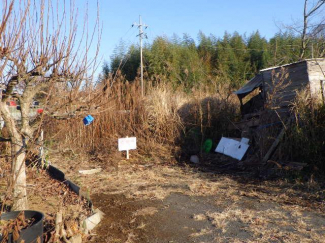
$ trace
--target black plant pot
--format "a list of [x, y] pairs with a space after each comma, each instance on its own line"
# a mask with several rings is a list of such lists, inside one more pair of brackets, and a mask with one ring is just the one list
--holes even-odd
[[[24, 213], [26, 219], [34, 219], [32, 225], [25, 229], [20, 232], [20, 236], [17, 242], [21, 242], [24, 241], [24, 243], [36, 243], [39, 236], [41, 243], [43, 242], [43, 224], [44, 214], [40, 212], [37, 211], [25, 210]], [[18, 216], [21, 211], [11, 211], [13, 212], [3, 213], [0, 218], [2, 220], [14, 220]], [[9, 235], [8, 243], [13, 243], [12, 234]], [[0, 235], [0, 240], [1, 242], [2, 238]]]

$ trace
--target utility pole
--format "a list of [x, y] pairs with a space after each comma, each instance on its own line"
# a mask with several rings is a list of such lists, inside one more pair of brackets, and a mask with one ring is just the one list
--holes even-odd
[[144, 90], [143, 73], [143, 53], [142, 40], [144, 37], [147, 38], [147, 35], [144, 33], [143, 28], [143, 27], [147, 28], [148, 26], [142, 23], [141, 14], [139, 17], [139, 23], [135, 23], [131, 26], [137, 26], [139, 30], [139, 34], [136, 36], [139, 36], [140, 44], [140, 60], [141, 84], [141, 91], [143, 97], [144, 95]]

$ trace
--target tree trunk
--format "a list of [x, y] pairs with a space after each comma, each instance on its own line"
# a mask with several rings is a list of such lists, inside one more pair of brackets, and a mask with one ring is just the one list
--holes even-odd
[[12, 156], [11, 177], [11, 187], [13, 191], [13, 199], [14, 203], [13, 208], [15, 210], [21, 210], [28, 209], [28, 205], [26, 187], [26, 172], [25, 159], [26, 155], [23, 138], [21, 134], [16, 127], [16, 123], [11, 114], [8, 107], [5, 103], [5, 101], [0, 101], [0, 112], [5, 122], [7, 128], [11, 143]]
[[24, 148], [23, 145], [22, 139], [18, 140], [19, 139], [12, 139], [12, 172], [13, 198], [14, 202], [13, 206], [13, 210], [24, 210], [28, 209], [28, 205], [26, 185], [26, 168], [25, 161], [26, 153]]
[[300, 59], [303, 59], [305, 54], [305, 51], [307, 47], [307, 36], [308, 21], [308, 17], [307, 8], [308, 0], [305, 0], [304, 9], [303, 29], [302, 31], [301, 42]]

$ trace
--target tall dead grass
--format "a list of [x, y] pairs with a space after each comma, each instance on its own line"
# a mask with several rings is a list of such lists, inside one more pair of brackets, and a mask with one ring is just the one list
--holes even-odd
[[[277, 149], [273, 155], [272, 160], [283, 162], [300, 162], [305, 163], [319, 170], [319, 172], [325, 172], [325, 105], [312, 98], [308, 89], [298, 91], [295, 98], [291, 103], [289, 113], [284, 113], [287, 115], [282, 115], [275, 110], [266, 110], [263, 116], [263, 124], [268, 124], [260, 127], [255, 131], [258, 150], [261, 158], [265, 155], [268, 150], [277, 137], [283, 127], [285, 127], [285, 134]], [[287, 123], [288, 116], [291, 116], [291, 122]]]
[[194, 90], [190, 93], [186, 93], [180, 88], [176, 90], [167, 84], [160, 84], [153, 86], [148, 85], [145, 97], [142, 97], [138, 79], [129, 84], [121, 75], [114, 79], [110, 77], [96, 87], [96, 91], [90, 90], [85, 92], [102, 93], [91, 102], [100, 104], [98, 109], [90, 114], [96, 119], [90, 126], [85, 126], [82, 121], [82, 117], [89, 114], [84, 112], [83, 116], [76, 116], [68, 120], [57, 120], [49, 119], [45, 126], [48, 141], [52, 141], [59, 145], [62, 149], [69, 148], [94, 154], [108, 155], [112, 158], [122, 155], [117, 150], [117, 138], [131, 136], [137, 137], [138, 150], [131, 153], [149, 158], [156, 157], [169, 160], [176, 155], [179, 156], [187, 153], [200, 152], [203, 141], [208, 137], [217, 142], [222, 134], [226, 135], [227, 127], [232, 119], [237, 113], [237, 100], [230, 98], [226, 92], [223, 98], [219, 89], [218, 94], [204, 90]]
[[303, 90], [298, 93], [292, 107], [292, 112], [295, 118], [293, 123], [287, 131], [284, 141], [281, 145], [281, 150], [286, 152], [280, 155], [286, 159], [292, 161], [304, 162], [317, 167], [321, 172], [325, 171], [325, 105], [311, 98], [308, 90]]

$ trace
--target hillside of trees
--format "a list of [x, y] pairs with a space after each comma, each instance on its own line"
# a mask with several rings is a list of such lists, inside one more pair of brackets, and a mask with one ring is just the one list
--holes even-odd
[[[151, 44], [147, 44], [144, 48], [144, 62], [145, 78], [152, 81], [155, 84], [161, 82], [169, 82], [175, 87], [183, 86], [187, 91], [199, 85], [226, 84], [232, 89], [240, 86], [246, 81], [253, 77], [259, 70], [271, 66], [276, 66], [301, 60], [301, 37], [293, 32], [278, 33], [269, 40], [262, 36], [258, 30], [248, 36], [237, 33], [230, 34], [226, 32], [223, 37], [218, 37], [200, 32], [196, 42], [193, 38], [186, 34], [181, 38], [176, 35], [170, 38], [165, 36], [156, 37]], [[122, 41], [111, 57], [111, 62], [104, 64], [103, 70], [101, 78], [106, 77], [110, 73], [115, 73], [119, 69], [128, 81], [133, 81], [138, 75], [140, 60], [139, 47], [135, 45], [127, 47]], [[324, 57], [325, 43], [322, 35], [310, 41], [307, 49], [304, 54], [304, 58], [319, 57]]]

